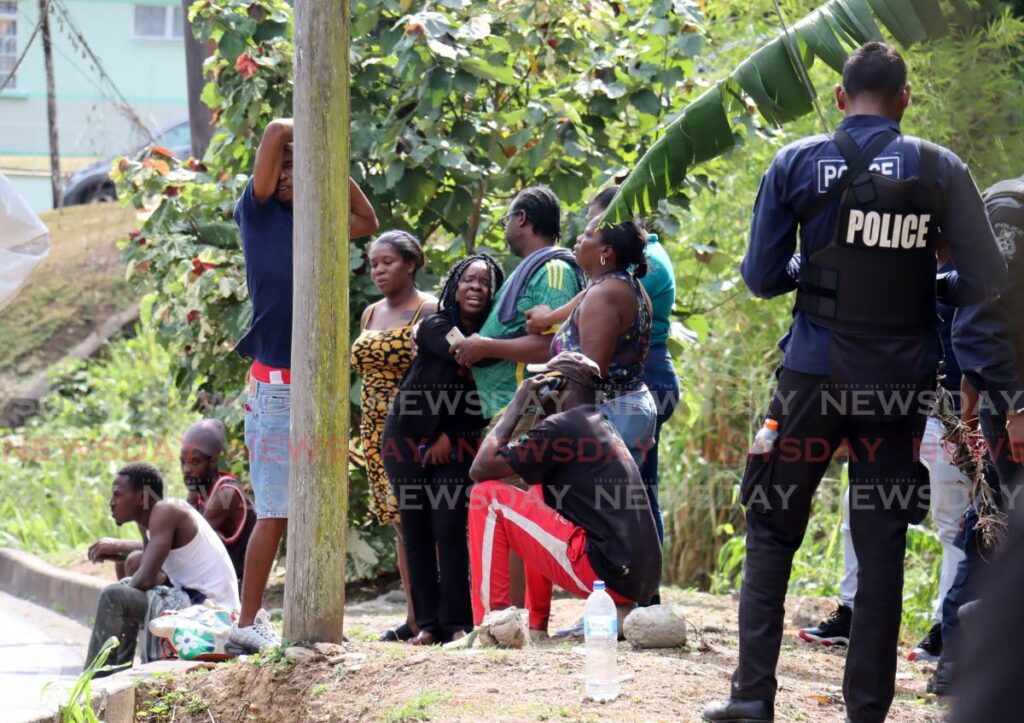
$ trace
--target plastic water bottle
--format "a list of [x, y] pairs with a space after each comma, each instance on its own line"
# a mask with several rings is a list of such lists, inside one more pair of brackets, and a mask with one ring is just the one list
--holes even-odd
[[766, 418], [764, 424], [757, 434], [751, 447], [750, 452], [751, 455], [762, 455], [770, 453], [774, 447], [778, 436], [779, 423], [776, 419]]
[[604, 581], [596, 580], [593, 586], [593, 591], [586, 601], [584, 612], [584, 629], [586, 656], [586, 693], [589, 698], [596, 701], [614, 700], [619, 695], [619, 685], [617, 669], [617, 658], [618, 622], [615, 604], [606, 591]]

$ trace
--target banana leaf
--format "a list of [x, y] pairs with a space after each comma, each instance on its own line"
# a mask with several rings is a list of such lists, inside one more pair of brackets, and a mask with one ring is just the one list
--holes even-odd
[[646, 214], [655, 208], [657, 200], [652, 194], [652, 189], [676, 187], [681, 183], [692, 166], [720, 155], [735, 144], [733, 132], [726, 114], [721, 84], [716, 84], [691, 103], [651, 148], [644, 158], [650, 158], [650, 162], [636, 168], [625, 181], [616, 195], [616, 200], [622, 199], [621, 208], [633, 210], [617, 220], [624, 220], [635, 213]]
[[[637, 163], [603, 216], [604, 223], [617, 223], [638, 214], [648, 213], [681, 184], [692, 167], [719, 155], [735, 145], [735, 136], [725, 108], [739, 88], [753, 101], [768, 124], [780, 125], [812, 111], [814, 103], [797, 63], [809, 68], [817, 57], [839, 73], [849, 51], [871, 40], [884, 40], [879, 23], [903, 46], [940, 39], [949, 33], [949, 23], [939, 0], [831, 0], [792, 25], [795, 54], [788, 45], [792, 40], [782, 34], [765, 44], [740, 63], [730, 77], [709, 89], [686, 107]], [[950, 0], [954, 23], [967, 28], [1000, 10], [998, 0]]]

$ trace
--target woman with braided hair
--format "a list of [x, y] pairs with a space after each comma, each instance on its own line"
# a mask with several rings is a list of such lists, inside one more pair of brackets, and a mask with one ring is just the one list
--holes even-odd
[[471, 372], [457, 363], [450, 348], [455, 341], [477, 332], [490, 311], [494, 296], [504, 279], [502, 269], [490, 256], [474, 255], [459, 262], [451, 271], [441, 293], [438, 311], [421, 322], [415, 336], [418, 352], [398, 392], [385, 425], [381, 453], [397, 504], [409, 574], [409, 587], [419, 633], [409, 642], [415, 645], [438, 644], [460, 637], [472, 629], [467, 538], [469, 470], [479, 445], [482, 432], [489, 420], [485, 417]]

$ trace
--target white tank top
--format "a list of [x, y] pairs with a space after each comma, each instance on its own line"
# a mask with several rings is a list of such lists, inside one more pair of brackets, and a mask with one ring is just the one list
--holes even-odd
[[239, 592], [235, 570], [222, 540], [200, 513], [182, 500], [166, 500], [188, 512], [197, 525], [197, 535], [183, 547], [169, 551], [162, 568], [173, 585], [197, 591], [217, 605], [234, 609], [240, 608]]

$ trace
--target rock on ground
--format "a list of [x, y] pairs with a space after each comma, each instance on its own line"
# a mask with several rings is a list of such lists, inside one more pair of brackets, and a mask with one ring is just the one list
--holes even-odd
[[524, 616], [525, 612], [513, 607], [505, 609], [488, 613], [484, 618], [479, 629], [478, 639], [482, 647], [522, 648], [528, 637], [528, 628]]
[[648, 607], [637, 608], [626, 617], [623, 626], [625, 637], [635, 648], [672, 648], [685, 645], [687, 636], [686, 621], [682, 613], [667, 605], [656, 605]]

